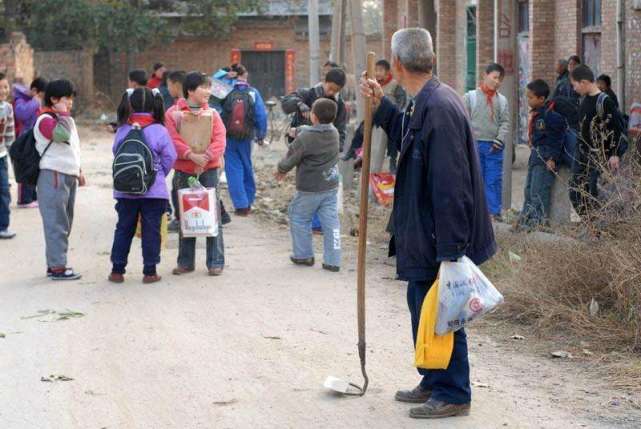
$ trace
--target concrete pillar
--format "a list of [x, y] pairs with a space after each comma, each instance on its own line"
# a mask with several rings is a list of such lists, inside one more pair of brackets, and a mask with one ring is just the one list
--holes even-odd
[[569, 181], [571, 176], [570, 169], [566, 167], [560, 169], [552, 188], [550, 215], [550, 223], [553, 227], [570, 224], [571, 220], [572, 206], [569, 197]]
[[500, 92], [507, 97], [511, 114], [512, 131], [508, 139], [504, 153], [503, 198], [503, 209], [510, 209], [512, 202], [512, 164], [514, 149], [516, 142], [516, 129], [519, 108], [518, 97], [518, 87], [516, 42], [517, 24], [515, 2], [508, 0], [493, 0], [493, 6], [494, 16], [493, 20], [494, 26], [492, 33], [494, 50], [492, 60], [499, 63], [505, 68], [506, 74]]
[[399, 27], [399, 4], [398, 0], [384, 0], [383, 9], [383, 44], [381, 52], [383, 52], [384, 57], [391, 60], [391, 39], [393, 34]]
[[477, 85], [480, 84], [481, 77], [487, 64], [494, 61], [495, 39], [494, 23], [495, 7], [495, 0], [478, 0], [476, 12], [477, 24], [476, 32], [477, 46], [476, 57], [477, 71]]

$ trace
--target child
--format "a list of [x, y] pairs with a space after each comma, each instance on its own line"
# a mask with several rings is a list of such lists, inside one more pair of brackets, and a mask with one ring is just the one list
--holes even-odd
[[128, 82], [128, 88], [133, 88], [134, 89], [146, 87], [148, 80], [147, 74], [144, 70], [138, 69], [139, 70], [134, 70], [129, 73]]
[[144, 195], [137, 195], [114, 192], [114, 197], [117, 201], [116, 208], [118, 218], [111, 255], [113, 266], [109, 279], [112, 283], [124, 283], [124, 276], [132, 241], [136, 230], [139, 216], [141, 220], [144, 269], [143, 283], [150, 284], [162, 280], [156, 270], [156, 265], [160, 262], [161, 240], [161, 221], [166, 212], [169, 196], [165, 179], [173, 167], [177, 155], [173, 143], [164, 125], [164, 109], [162, 97], [159, 91], [144, 88], [129, 90], [124, 94], [118, 110], [118, 120], [119, 126], [114, 142], [113, 151], [115, 155], [135, 123], [142, 128], [146, 144], [153, 154], [156, 175], [154, 183]]
[[[16, 135], [19, 136], [33, 128], [41, 108], [47, 83], [46, 79], [40, 78], [36, 78], [31, 83], [29, 91], [22, 85], [15, 83], [13, 93], [15, 107]], [[18, 208], [38, 208], [35, 186], [18, 183]]]
[[465, 94], [464, 101], [469, 113], [474, 134], [477, 140], [478, 149], [485, 186], [485, 193], [490, 213], [495, 220], [500, 220], [502, 209], [502, 185], [504, 148], [510, 133], [510, 116], [507, 98], [498, 92], [502, 83], [505, 73], [504, 69], [500, 64], [492, 63], [486, 67], [482, 83], [479, 88]]
[[[244, 217], [248, 216], [255, 199], [256, 190], [253, 165], [252, 164], [252, 147], [254, 139], [262, 146], [267, 129], [267, 115], [264, 103], [259, 91], [249, 85], [248, 80], [248, 70], [238, 63], [233, 69], [237, 74], [237, 80], [234, 88], [224, 101], [222, 117], [227, 131], [227, 142], [225, 156], [225, 169], [229, 191], [235, 210], [236, 215]], [[246, 109], [241, 125], [234, 114], [234, 110], [242, 102]]]
[[11, 199], [8, 172], [8, 149], [15, 139], [15, 125], [13, 109], [11, 104], [7, 101], [10, 91], [10, 87], [6, 74], [0, 73], [0, 239], [11, 239], [15, 237], [15, 234], [9, 230], [10, 218], [10, 207]]
[[311, 225], [313, 216], [318, 214], [323, 228], [324, 242], [324, 258], [323, 269], [334, 272], [339, 272], [341, 259], [340, 224], [337, 208], [337, 193], [339, 182], [339, 175], [337, 166], [339, 153], [339, 133], [333, 125], [338, 108], [334, 101], [322, 97], [313, 103], [311, 115], [312, 127], [304, 127], [292, 144], [286, 157], [278, 164], [277, 179], [281, 181], [292, 168], [297, 167], [296, 178], [296, 186], [297, 192], [289, 208], [293, 253], [291, 260], [294, 264], [300, 265], [313, 266], [315, 261], [312, 243]]
[[68, 241], [71, 231], [77, 186], [85, 186], [86, 182], [80, 167], [80, 142], [77, 128], [70, 114], [75, 93], [73, 86], [68, 80], [57, 80], [49, 83], [46, 88], [42, 113], [36, 122], [34, 129], [36, 147], [41, 156], [37, 190], [39, 197], [39, 207], [43, 222], [45, 238], [48, 275], [52, 280], [78, 280], [82, 276], [67, 266]]
[[[167, 128], [175, 146], [178, 157], [175, 167], [175, 173], [172, 185], [178, 190], [188, 188], [190, 177], [196, 177], [203, 186], [210, 188], [218, 186], [219, 170], [222, 166], [222, 159], [226, 144], [226, 131], [219, 114], [208, 106], [208, 101], [211, 94], [211, 82], [208, 77], [198, 72], [192, 72], [186, 75], [183, 86], [183, 94], [186, 99], [179, 99], [175, 105], [166, 113], [165, 118]], [[196, 150], [197, 142], [186, 141], [181, 134], [181, 126], [185, 117], [190, 114], [198, 120], [211, 121], [211, 128], [209, 141], [204, 151]], [[214, 276], [222, 275], [225, 262], [224, 257], [223, 229], [219, 226], [219, 236], [207, 238], [207, 266], [209, 275]], [[195, 258], [196, 238], [185, 238], [180, 233], [179, 244], [178, 266], [173, 271], [174, 276], [193, 272], [195, 268]]]
[[612, 89], [612, 81], [610, 76], [605, 74], [601, 74], [596, 81], [599, 90], [607, 94], [611, 99], [616, 107], [619, 108], [618, 98], [615, 93]]
[[545, 81], [539, 79], [531, 82], [527, 85], [527, 92], [528, 104], [531, 110], [529, 126], [529, 143], [532, 149], [528, 164], [528, 171], [525, 189], [525, 200], [522, 212], [518, 222], [518, 227], [532, 228], [546, 224], [549, 218], [551, 190], [555, 179], [557, 167], [561, 157], [565, 133], [567, 126], [565, 119], [559, 114], [547, 108], [546, 101], [550, 93], [550, 88]]
[[153, 67], [153, 72], [151, 78], [148, 80], [147, 85], [148, 88], [153, 89], [159, 88], [163, 81], [163, 77], [167, 70], [165, 66], [161, 63], [156, 63]]
[[167, 110], [174, 105], [177, 100], [182, 97], [183, 91], [183, 84], [185, 77], [186, 73], [183, 71], [173, 71], [168, 73], [167, 78], [167, 85], [168, 97], [165, 98], [165, 110]]
[[613, 99], [599, 89], [596, 83], [593, 71], [587, 65], [579, 65], [571, 71], [571, 81], [574, 89], [582, 98], [579, 110], [579, 133], [570, 191], [570, 198], [577, 213], [584, 219], [592, 216], [598, 207], [598, 180], [604, 168], [608, 168], [615, 173], [620, 168], [620, 160], [628, 147], [624, 137], [624, 127], [621, 115]]

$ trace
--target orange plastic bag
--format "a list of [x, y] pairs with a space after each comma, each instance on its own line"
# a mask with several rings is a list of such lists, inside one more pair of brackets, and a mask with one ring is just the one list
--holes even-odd
[[439, 336], [435, 334], [435, 330], [438, 313], [439, 296], [438, 298], [439, 283], [438, 278], [429, 291], [425, 298], [422, 306], [417, 336], [415, 355], [415, 366], [419, 368], [428, 369], [446, 369], [449, 365], [453, 350], [454, 344], [454, 333], [450, 332], [445, 335]]
[[390, 173], [372, 173], [370, 176], [370, 187], [376, 198], [379, 204], [386, 206], [392, 205], [394, 197], [395, 176]]

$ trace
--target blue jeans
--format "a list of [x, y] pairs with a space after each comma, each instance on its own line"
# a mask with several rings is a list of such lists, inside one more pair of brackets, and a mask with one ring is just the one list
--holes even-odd
[[484, 182], [486, 198], [490, 214], [496, 216], [501, 215], [502, 203], [502, 188], [503, 164], [504, 150], [497, 151], [492, 147], [494, 143], [490, 141], [486, 141], [478, 140], [478, 147], [481, 170]]
[[534, 227], [541, 224], [546, 224], [549, 217], [551, 202], [551, 192], [555, 177], [555, 173], [549, 170], [545, 164], [539, 163], [529, 165], [524, 194], [525, 199], [523, 209], [519, 221], [519, 225]]
[[141, 220], [142, 244], [143, 261], [144, 265], [143, 274], [148, 275], [156, 275], [156, 264], [160, 263], [161, 243], [161, 224], [162, 216], [166, 215], [168, 201], [161, 199], [118, 199], [115, 207], [118, 214], [118, 221], [116, 227], [112, 249], [111, 260], [113, 265], [112, 272], [116, 273], [125, 274], [132, 242], [137, 226], [139, 215]]
[[[467, 339], [464, 329], [460, 329], [454, 333], [454, 347], [449, 366], [444, 370], [430, 370], [418, 368], [418, 373], [423, 376], [420, 385], [422, 389], [432, 391], [432, 398], [451, 404], [465, 404], [471, 402], [471, 389], [470, 384]], [[427, 281], [412, 281], [408, 282], [407, 297], [408, 306], [410, 311], [414, 346], [416, 346], [416, 340], [421, 311], [424, 300], [435, 279], [431, 279]]]
[[314, 254], [311, 226], [313, 215], [318, 214], [322, 225], [324, 237], [324, 264], [340, 267], [341, 257], [341, 238], [340, 223], [338, 215], [337, 199], [338, 193], [336, 189], [331, 191], [315, 193], [297, 191], [289, 207], [290, 227], [293, 245], [293, 257], [300, 259], [313, 258]]
[[8, 229], [10, 222], [10, 205], [11, 201], [10, 188], [8, 173], [8, 156], [0, 158], [0, 232]]
[[[219, 223], [219, 232], [217, 237], [206, 237], [206, 265], [208, 269], [217, 268], [223, 268], [225, 264], [224, 251], [224, 244], [222, 224]], [[196, 238], [186, 238], [182, 236], [182, 232], [179, 233], [179, 243], [178, 266], [183, 268], [194, 269], [195, 265], [196, 243]], [[212, 169], [206, 171], [199, 176], [199, 180], [202, 185], [208, 188], [217, 187], [218, 183], [218, 169]], [[176, 171], [174, 176], [173, 185], [177, 190], [189, 188], [188, 181], [192, 175], [178, 171]], [[220, 211], [217, 216], [220, 220]]]
[[228, 138], [225, 154], [225, 171], [227, 179], [229, 192], [231, 198], [235, 209], [241, 209], [250, 208], [253, 204], [255, 200], [256, 188], [251, 156], [253, 142], [250, 140], [237, 140]]

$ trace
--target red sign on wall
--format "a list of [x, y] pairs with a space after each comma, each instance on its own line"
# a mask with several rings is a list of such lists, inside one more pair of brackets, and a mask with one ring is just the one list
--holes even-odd
[[273, 50], [273, 42], [270, 42], [264, 41], [262, 42], [255, 42], [254, 46], [255, 50], [262, 51], [268, 51]]
[[289, 49], [286, 51], [285, 72], [285, 84], [287, 93], [291, 93], [296, 90], [295, 77], [295, 52], [293, 49]]
[[241, 62], [241, 53], [240, 49], [232, 49], [230, 58], [231, 60], [230, 64], [237, 64]]

